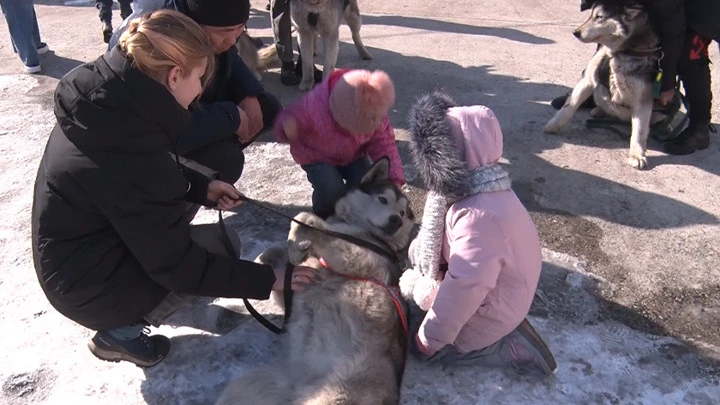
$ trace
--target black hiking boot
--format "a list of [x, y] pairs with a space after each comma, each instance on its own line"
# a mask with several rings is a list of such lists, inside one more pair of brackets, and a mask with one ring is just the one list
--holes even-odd
[[702, 150], [709, 147], [709, 133], [711, 132], [716, 133], [716, 128], [708, 123], [701, 123], [699, 124], [691, 122], [677, 137], [666, 142], [663, 146], [663, 151], [671, 155], [686, 155], [691, 154], [698, 150]]
[[99, 359], [112, 362], [127, 361], [135, 364], [140, 367], [151, 367], [161, 362], [170, 351], [171, 343], [167, 337], [161, 335], [147, 336], [145, 329], [138, 338], [127, 340], [118, 340], [111, 337], [108, 333], [101, 331], [97, 332], [93, 338], [88, 342], [88, 346], [91, 352]]
[[[565, 94], [565, 95], [554, 98], [551, 102], [552, 107], [557, 110], [560, 110], [566, 103], [567, 99], [570, 95], [570, 93]], [[591, 109], [596, 107], [593, 97], [589, 97], [586, 101], [581, 104], [579, 108], [582, 109]]]
[[102, 26], [103, 38], [105, 43], [109, 43], [111, 38], [113, 34], [113, 29], [112, 25], [110, 21], [104, 21], [102, 22]]
[[297, 75], [294, 66], [293, 62], [283, 62], [281, 68], [280, 79], [282, 84], [288, 86], [295, 86], [299, 84], [302, 80], [301, 75]]

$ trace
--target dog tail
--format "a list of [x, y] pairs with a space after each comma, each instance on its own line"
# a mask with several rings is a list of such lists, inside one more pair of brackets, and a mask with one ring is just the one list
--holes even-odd
[[286, 405], [292, 401], [291, 385], [288, 379], [287, 370], [272, 366], [249, 371], [244, 374], [236, 380], [230, 382], [214, 405]]
[[276, 64], [279, 60], [276, 46], [271, 45], [258, 50], [258, 69], [263, 70], [267, 69], [271, 67]]

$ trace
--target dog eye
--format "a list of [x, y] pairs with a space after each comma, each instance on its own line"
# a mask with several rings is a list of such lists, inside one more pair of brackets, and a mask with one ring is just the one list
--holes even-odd
[[405, 217], [405, 211], [403, 210], [400, 211], [400, 216], [403, 217]]
[[379, 202], [383, 204], [387, 204], [388, 202], [387, 198], [383, 197], [384, 196], [379, 196], [378, 199]]

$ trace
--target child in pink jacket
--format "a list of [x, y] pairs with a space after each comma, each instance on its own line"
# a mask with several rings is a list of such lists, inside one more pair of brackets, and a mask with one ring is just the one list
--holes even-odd
[[501, 129], [493, 112], [485, 106], [457, 107], [449, 96], [437, 92], [417, 100], [410, 114], [410, 149], [413, 159], [429, 190], [423, 215], [421, 231], [411, 245], [410, 254], [413, 267], [402, 275], [400, 285], [403, 295], [417, 304], [426, 313], [415, 338], [416, 346], [430, 362], [487, 365], [534, 365], [547, 374], [554, 373], [557, 367], [552, 353], [526, 318], [536, 290], [542, 265], [541, 248], [536, 228], [528, 213], [512, 190], [508, 174], [497, 162], [502, 157], [503, 142]]
[[393, 130], [387, 115], [395, 99], [394, 86], [388, 75], [381, 71], [351, 70], [336, 70], [329, 77], [296, 103], [283, 111], [276, 120], [275, 130], [278, 141], [288, 143], [294, 160], [306, 171], [308, 179], [314, 189], [312, 198], [313, 212], [322, 217], [328, 217], [334, 210], [335, 203], [345, 192], [348, 186], [358, 185], [373, 161], [385, 156], [390, 159], [390, 180], [401, 187], [405, 182], [404, 172], [396, 144]]

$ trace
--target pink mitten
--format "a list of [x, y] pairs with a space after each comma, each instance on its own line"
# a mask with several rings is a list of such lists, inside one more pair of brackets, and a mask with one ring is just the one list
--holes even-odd
[[403, 296], [407, 299], [412, 300], [424, 311], [428, 311], [434, 302], [440, 284], [435, 280], [422, 275], [419, 271], [412, 269], [407, 269], [400, 278], [400, 289]]

